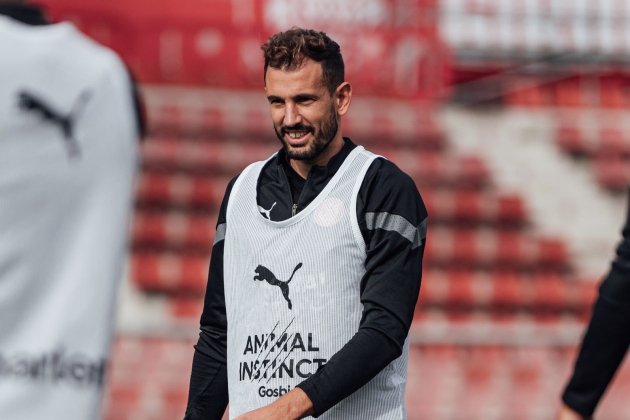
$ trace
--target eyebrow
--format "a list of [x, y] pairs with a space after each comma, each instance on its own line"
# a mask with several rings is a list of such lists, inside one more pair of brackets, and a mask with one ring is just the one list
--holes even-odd
[[314, 94], [297, 94], [293, 99], [298, 102], [308, 100], [315, 100], [319, 98], [319, 96]]
[[[298, 94], [292, 98], [294, 101], [299, 102], [309, 100], [315, 100], [319, 99], [319, 96], [314, 94]], [[268, 95], [266, 99], [270, 102], [277, 101], [284, 102], [284, 99], [280, 97], [273, 95]]]
[[282, 101], [282, 99], [280, 97], [272, 95], [268, 95], [267, 98], [267, 99], [269, 102], [276, 101]]

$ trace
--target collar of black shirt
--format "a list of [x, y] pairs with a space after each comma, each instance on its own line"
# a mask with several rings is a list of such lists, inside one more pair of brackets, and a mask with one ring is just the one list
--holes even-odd
[[[336, 155], [332, 157], [326, 165], [322, 166], [314, 166], [309, 173], [309, 178], [313, 177], [329, 179], [336, 173], [350, 153], [356, 146], [351, 140], [350, 138], [344, 137], [344, 145], [340, 151]], [[278, 162], [280, 163], [290, 179], [296, 177], [303, 179], [290, 165], [285, 150], [281, 149], [278, 153]]]
[[344, 145], [338, 154], [332, 157], [326, 165], [322, 166], [314, 166], [311, 170], [306, 180], [301, 177], [290, 165], [284, 149], [281, 149], [277, 156], [277, 161], [279, 166], [279, 170], [283, 171], [286, 175], [291, 193], [293, 204], [298, 206], [297, 211], [308, 205], [321, 191], [338, 170], [350, 153], [356, 146], [350, 139], [344, 137]]
[[29, 25], [45, 25], [50, 23], [45, 16], [43, 11], [39, 6], [32, 5], [13, 3], [6, 4], [0, 4], [0, 15], [4, 15]]

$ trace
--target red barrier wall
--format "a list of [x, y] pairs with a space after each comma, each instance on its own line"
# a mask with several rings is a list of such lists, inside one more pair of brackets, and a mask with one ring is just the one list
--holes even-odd
[[365, 95], [430, 100], [444, 96], [449, 80], [448, 52], [437, 36], [434, 0], [323, 0], [316, 2], [301, 0], [167, 0], [153, 1], [143, 0], [102, 2], [98, 0], [44, 0], [54, 19], [71, 19], [87, 34], [118, 51], [127, 62], [142, 83], [166, 83], [243, 89], [258, 88], [263, 84], [260, 46], [271, 33], [296, 25], [318, 28], [327, 32], [340, 43], [346, 63], [347, 79], [352, 82], [357, 93]]

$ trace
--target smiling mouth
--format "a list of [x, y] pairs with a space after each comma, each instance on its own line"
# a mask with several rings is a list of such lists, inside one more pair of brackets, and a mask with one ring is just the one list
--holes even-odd
[[289, 131], [285, 133], [287, 134], [289, 138], [294, 139], [299, 139], [305, 137], [308, 133], [309, 135], [309, 131]]

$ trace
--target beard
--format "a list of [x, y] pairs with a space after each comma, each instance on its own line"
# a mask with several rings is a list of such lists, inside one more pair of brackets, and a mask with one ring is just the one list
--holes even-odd
[[[325, 150], [332, 141], [336, 135], [338, 130], [338, 123], [336, 111], [333, 104], [326, 120], [321, 125], [320, 131], [316, 132], [314, 127], [306, 124], [298, 124], [288, 127], [289, 126], [274, 127], [275, 133], [282, 144], [283, 148], [289, 159], [304, 161], [313, 161]], [[313, 140], [303, 147], [295, 149], [286, 142], [284, 137], [288, 131], [297, 131], [307, 131], [313, 135]]]

